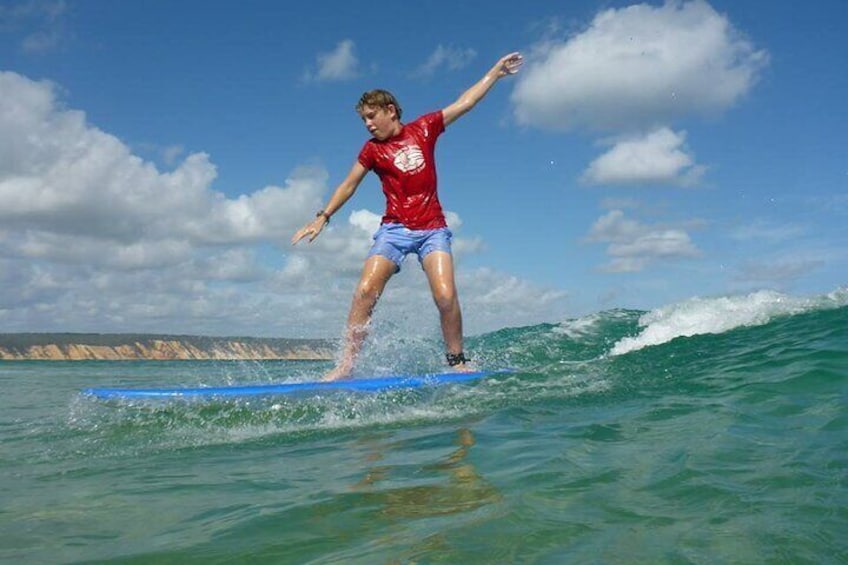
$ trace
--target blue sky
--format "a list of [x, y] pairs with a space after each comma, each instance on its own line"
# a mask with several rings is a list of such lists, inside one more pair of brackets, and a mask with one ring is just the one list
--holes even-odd
[[[527, 60], [519, 75], [502, 80], [480, 105], [446, 131], [437, 148], [440, 194], [455, 233], [458, 280], [468, 333], [567, 319], [617, 307], [648, 309], [695, 297], [742, 295], [766, 288], [798, 296], [824, 294], [845, 286], [848, 269], [848, 2], [823, 0], [799, 8], [795, 3], [733, 2], [422, 2], [412, 8], [368, 7], [348, 2], [53, 1], [0, 2], [0, 331], [138, 332], [273, 336], [338, 336], [383, 202], [376, 176], [370, 176], [315, 244], [290, 247], [289, 237], [321, 207], [353, 162], [368, 134], [352, 109], [362, 91], [381, 86], [396, 93], [408, 119], [449, 104], [505, 53], [519, 49]], [[410, 258], [382, 300], [376, 317], [384, 325], [435, 337], [438, 324], [423, 275]]]

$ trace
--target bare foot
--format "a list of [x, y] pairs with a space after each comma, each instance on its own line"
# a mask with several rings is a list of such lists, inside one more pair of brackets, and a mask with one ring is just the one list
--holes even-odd
[[468, 362], [462, 363], [455, 365], [451, 367], [451, 371], [461, 373], [474, 372], [478, 370], [470, 361]]
[[352, 367], [346, 367], [341, 365], [336, 367], [324, 376], [321, 380], [324, 381], [335, 381], [350, 378], [352, 371]]

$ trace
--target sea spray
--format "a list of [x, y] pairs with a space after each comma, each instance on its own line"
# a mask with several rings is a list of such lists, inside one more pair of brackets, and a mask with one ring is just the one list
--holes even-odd
[[814, 299], [798, 298], [772, 291], [758, 291], [748, 295], [711, 298], [695, 298], [653, 310], [640, 317], [639, 324], [643, 329], [637, 336], [623, 338], [609, 351], [613, 355], [619, 355], [646, 347], [666, 343], [676, 338], [704, 334], [719, 334], [739, 327], [763, 325], [776, 317], [791, 315], [815, 309], [837, 308], [848, 304], [848, 294], [838, 291], [824, 297]]

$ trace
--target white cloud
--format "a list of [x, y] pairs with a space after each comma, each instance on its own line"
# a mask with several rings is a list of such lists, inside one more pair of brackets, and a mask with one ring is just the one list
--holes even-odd
[[316, 58], [316, 70], [306, 70], [304, 78], [307, 82], [314, 81], [342, 81], [356, 78], [359, 74], [359, 61], [355, 53], [355, 43], [349, 39], [340, 41], [333, 51], [318, 54]]
[[185, 149], [182, 145], [172, 145], [162, 149], [162, 158], [165, 164], [169, 166], [173, 166], [177, 164], [179, 157], [184, 153]]
[[695, 164], [694, 158], [685, 150], [685, 132], [676, 133], [667, 128], [659, 128], [645, 135], [629, 136], [616, 140], [608, 151], [593, 161], [583, 175], [583, 181], [592, 184], [670, 184], [688, 186], [698, 183], [706, 168]]
[[[605, 185], [621, 184], [642, 185], [657, 184], [688, 186], [699, 184], [707, 168], [697, 163], [686, 143], [686, 132], [670, 127], [679, 119], [716, 115], [732, 107], [751, 91], [769, 60], [767, 51], [758, 48], [705, 0], [668, 0], [659, 6], [645, 3], [600, 11], [585, 28], [562, 39], [548, 37], [528, 50], [526, 67], [518, 76], [511, 98], [518, 124], [556, 131], [583, 129], [593, 133], [604, 132], [608, 149], [587, 166], [581, 177], [586, 184]], [[606, 243], [610, 261], [602, 269], [611, 272], [637, 272], [656, 262], [700, 256], [684, 226], [647, 225], [626, 217], [618, 206], [597, 221], [586, 240]]]
[[[269, 186], [233, 198], [214, 189], [217, 171], [208, 154], [192, 153], [167, 172], [135, 155], [124, 142], [88, 123], [83, 112], [66, 108], [57, 97], [57, 86], [7, 72], [0, 73], [0, 322], [6, 331], [137, 331], [141, 332], [311, 336], [340, 336], [352, 292], [381, 215], [368, 210], [353, 210], [347, 219], [340, 213], [313, 244], [289, 245], [290, 236], [326, 201], [328, 173], [319, 167], [300, 167], [280, 186]], [[468, 325], [469, 331], [494, 329], [519, 312], [540, 316], [560, 296], [506, 275], [474, 272], [461, 274], [472, 314]], [[415, 260], [409, 260], [388, 304], [400, 306], [391, 318], [408, 310], [436, 312]], [[459, 237], [454, 240], [458, 256], [482, 247], [480, 239]], [[447, 213], [453, 231], [461, 231], [461, 217]]]
[[206, 279], [217, 281], [226, 281], [249, 282], [261, 280], [265, 274], [265, 270], [258, 264], [255, 250], [248, 248], [232, 248], [205, 258], [198, 259], [199, 270]]
[[586, 29], [564, 41], [546, 41], [529, 54], [529, 63], [519, 76], [512, 98], [517, 122], [542, 128], [563, 130], [579, 127], [593, 129], [642, 130], [670, 123], [683, 116], [721, 112], [734, 104], [751, 89], [768, 60], [767, 52], [757, 49], [735, 29], [726, 17], [701, 0], [683, 2], [670, 0], [660, 7], [642, 4], [600, 12]]
[[57, 30], [52, 30], [48, 31], [42, 31], [36, 32], [26, 37], [23, 41], [21, 46], [23, 51], [30, 53], [42, 53], [50, 51], [58, 45], [62, 40], [62, 34]]
[[457, 70], [465, 67], [476, 58], [477, 52], [471, 48], [461, 48], [446, 46], [440, 44], [428, 58], [426, 62], [416, 69], [412, 75], [423, 78], [428, 78], [433, 76], [440, 67], [446, 67], [450, 70]]
[[[320, 206], [326, 192], [327, 172], [317, 168], [297, 168], [281, 187], [271, 186], [232, 199], [212, 189], [217, 172], [206, 154], [189, 155], [173, 170], [165, 173], [131, 153], [125, 143], [87, 123], [83, 112], [65, 109], [56, 98], [56, 87], [48, 82], [36, 82], [8, 71], [0, 74], [0, 233], [0, 260], [3, 264], [0, 292], [5, 298], [0, 315], [7, 329], [115, 331], [128, 321], [140, 330], [161, 331], [225, 331], [233, 325], [225, 319], [229, 306], [246, 308], [237, 318], [264, 316], [270, 329], [277, 325], [268, 306], [256, 301], [259, 295], [272, 303], [280, 299], [266, 291], [233, 295], [233, 284], [255, 283], [269, 278], [269, 270], [260, 266], [253, 245], [265, 241], [287, 246], [290, 235]], [[216, 303], [222, 306], [219, 314], [199, 321], [191, 312], [204, 312]], [[132, 320], [131, 311], [144, 318]]]
[[464, 312], [468, 318], [466, 325], [471, 328], [482, 329], [502, 326], [507, 318], [511, 327], [561, 319], [565, 314], [568, 294], [560, 289], [544, 288], [517, 277], [503, 274], [491, 269], [482, 268], [465, 273], [461, 272], [458, 279]]
[[729, 235], [733, 239], [739, 241], [763, 241], [771, 243], [777, 243], [794, 240], [804, 235], [806, 230], [800, 225], [792, 223], [778, 224], [764, 220], [759, 219], [755, 219], [743, 226], [739, 226], [732, 230]]
[[737, 268], [734, 280], [739, 281], [758, 284], [778, 285], [788, 283], [809, 275], [816, 270], [821, 268], [827, 264], [825, 260], [817, 258], [801, 257], [784, 257], [770, 261], [747, 261]]
[[96, 262], [99, 256], [119, 254], [116, 250], [138, 255], [145, 245], [151, 247], [143, 252], [154, 254], [157, 247], [166, 255], [180, 242], [190, 246], [229, 245], [260, 240], [285, 241], [304, 218], [319, 205], [326, 189], [327, 173], [320, 168], [303, 168], [295, 170], [283, 187], [271, 186], [231, 200], [211, 188], [217, 172], [206, 153], [189, 154], [172, 172], [161, 172], [136, 156], [120, 140], [86, 123], [83, 112], [62, 109], [49, 82], [36, 83], [14, 73], [0, 73], [0, 220], [5, 226], [18, 229], [16, 238], [7, 239], [7, 244], [18, 242], [20, 252], [36, 249], [40, 257], [67, 255], [68, 237], [79, 238], [74, 252], [84, 254], [85, 249], [92, 249], [91, 260]]
[[586, 240], [590, 242], [608, 243], [607, 254], [613, 259], [601, 269], [607, 272], [638, 272], [658, 260], [666, 260], [697, 257], [701, 253], [692, 242], [687, 232], [679, 228], [644, 224], [632, 219], [626, 218], [622, 210], [613, 210], [597, 220], [590, 230]]
[[40, 1], [28, 0], [0, 6], [0, 31], [14, 34], [19, 36], [19, 49], [28, 54], [40, 54], [53, 50], [62, 44], [67, 38], [64, 26], [64, 17], [67, 12], [67, 4], [64, 0], [50, 1]]
[[631, 240], [642, 234], [645, 230], [644, 226], [637, 221], [625, 218], [624, 213], [620, 210], [611, 210], [610, 212], [598, 219], [592, 227], [588, 236], [588, 241], [622, 241]]
[[363, 209], [361, 210], [356, 210], [350, 214], [349, 223], [354, 226], [359, 228], [370, 235], [376, 232], [380, 225], [382, 217], [380, 215], [368, 210]]
[[[471, 335], [507, 326], [514, 327], [546, 321], [559, 320], [565, 316], [568, 294], [559, 289], [541, 287], [526, 280], [488, 268], [457, 269], [457, 286], [463, 314], [464, 327], [467, 334]], [[391, 325], [406, 335], [423, 333], [432, 337], [440, 337], [438, 312], [434, 304], [425, 278], [415, 259], [411, 257], [404, 263], [401, 273], [392, 278], [388, 284], [375, 315], [375, 321], [381, 324], [384, 318], [391, 318]]]

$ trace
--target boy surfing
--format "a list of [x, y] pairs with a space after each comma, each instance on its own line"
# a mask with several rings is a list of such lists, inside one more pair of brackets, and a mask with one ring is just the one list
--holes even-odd
[[401, 122], [402, 108], [391, 92], [378, 89], [364, 93], [355, 108], [372, 138], [366, 141], [348, 174], [337, 187], [326, 206], [317, 212], [314, 219], [296, 232], [292, 238], [292, 246], [305, 238], [313, 242], [333, 216], [353, 195], [368, 171], [373, 170], [379, 177], [386, 200], [386, 209], [365, 262], [350, 308], [341, 356], [335, 368], [325, 376], [324, 380], [336, 380], [350, 377], [357, 357], [366, 338], [373, 310], [389, 279], [399, 271], [407, 254], [416, 254], [425, 273], [439, 314], [448, 365], [457, 370], [468, 370], [469, 360], [464, 353], [461, 309], [456, 288], [451, 244], [452, 234], [447, 225], [437, 192], [437, 179], [434, 155], [436, 141], [445, 128], [472, 109], [489, 91], [499, 79], [517, 73], [523, 62], [522, 56], [516, 52], [504, 56], [477, 82], [442, 110], [428, 113], [408, 123]]

